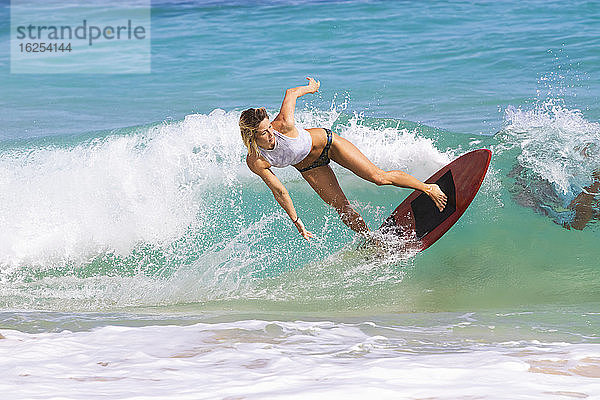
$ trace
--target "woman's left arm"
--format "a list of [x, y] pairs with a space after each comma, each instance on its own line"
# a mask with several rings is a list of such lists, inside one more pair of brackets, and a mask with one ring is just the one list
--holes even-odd
[[279, 113], [273, 121], [279, 123], [286, 128], [294, 128], [294, 114], [297, 98], [298, 98], [308, 93], [313, 93], [317, 92], [320, 86], [320, 81], [317, 81], [310, 77], [307, 77], [309, 83], [306, 85], [288, 89], [286, 91], [284, 99]]

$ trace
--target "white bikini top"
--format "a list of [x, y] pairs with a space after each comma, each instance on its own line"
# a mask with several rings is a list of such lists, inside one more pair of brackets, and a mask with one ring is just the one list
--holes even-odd
[[281, 168], [296, 164], [303, 160], [310, 152], [312, 147], [312, 138], [309, 132], [304, 129], [298, 129], [299, 134], [297, 138], [286, 136], [274, 130], [275, 138], [275, 144], [274, 148], [270, 150], [259, 147], [259, 151], [261, 154], [272, 166]]

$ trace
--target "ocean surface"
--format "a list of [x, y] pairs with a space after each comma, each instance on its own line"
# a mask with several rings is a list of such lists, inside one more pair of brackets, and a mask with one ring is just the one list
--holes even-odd
[[[600, 194], [588, 194], [588, 221], [584, 229], [567, 229], [575, 216], [569, 204], [591, 186], [600, 161], [600, 3], [592, 1], [416, 2], [394, 1], [152, 1], [152, 72], [148, 74], [10, 74], [10, 2], [0, 1], [0, 362], [2, 399], [318, 399], [343, 398], [420, 399], [600, 399]], [[329, 127], [358, 146], [373, 162], [385, 169], [401, 169], [423, 180], [461, 154], [480, 147], [493, 150], [491, 167], [477, 197], [460, 221], [436, 244], [418, 255], [366, 250], [293, 168], [275, 169], [314, 239], [303, 241], [261, 180], [248, 170], [237, 124], [242, 109], [263, 106], [275, 116], [286, 88], [304, 84], [306, 75], [321, 80], [320, 92], [299, 99], [295, 117], [299, 127]], [[374, 230], [411, 191], [373, 185], [332, 164], [346, 195]]]

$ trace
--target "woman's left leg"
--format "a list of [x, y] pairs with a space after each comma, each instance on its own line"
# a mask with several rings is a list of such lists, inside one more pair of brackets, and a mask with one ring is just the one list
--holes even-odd
[[437, 185], [427, 185], [410, 175], [402, 171], [397, 170], [385, 171], [374, 165], [359, 149], [346, 139], [334, 133], [332, 144], [329, 152], [329, 156], [332, 160], [356, 174], [358, 176], [377, 185], [392, 185], [400, 187], [416, 189], [427, 193], [432, 199], [441, 212], [445, 206], [447, 201], [446, 195], [441, 191]]
[[369, 231], [368, 227], [362, 218], [350, 204], [339, 185], [336, 177], [329, 165], [325, 165], [311, 169], [307, 171], [301, 172], [302, 176], [322, 199], [336, 210], [345, 224], [354, 231], [358, 233], [365, 233]]

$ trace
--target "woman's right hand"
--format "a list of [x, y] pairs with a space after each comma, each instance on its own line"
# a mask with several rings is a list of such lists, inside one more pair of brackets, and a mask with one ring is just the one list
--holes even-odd
[[308, 240], [313, 237], [313, 234], [311, 232], [307, 231], [301, 219], [299, 217], [296, 222], [294, 224], [298, 230], [301, 235], [307, 240]]

